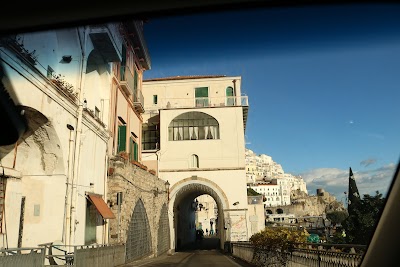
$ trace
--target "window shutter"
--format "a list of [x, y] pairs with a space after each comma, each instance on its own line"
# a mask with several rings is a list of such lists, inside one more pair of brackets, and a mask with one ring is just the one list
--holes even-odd
[[199, 98], [204, 97], [208, 97], [208, 87], [198, 87], [200, 88], [196, 88], [195, 91], [195, 96], [196, 98], [201, 97]]
[[125, 151], [126, 149], [126, 125], [119, 125], [118, 128], [118, 145], [117, 152]]
[[135, 142], [133, 142], [134, 148], [134, 160], [138, 161], [138, 144]]

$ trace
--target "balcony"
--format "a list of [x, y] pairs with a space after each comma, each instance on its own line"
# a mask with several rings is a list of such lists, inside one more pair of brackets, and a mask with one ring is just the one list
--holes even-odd
[[191, 108], [211, 108], [224, 107], [239, 106], [243, 108], [243, 115], [244, 131], [246, 128], [249, 104], [248, 106], [248, 96], [230, 96], [226, 97], [225, 96], [221, 97], [211, 97], [189, 98], [178, 98], [160, 99], [160, 100], [157, 106], [158, 109], [168, 109]]
[[118, 24], [103, 24], [101, 25], [90, 26], [90, 30], [89, 35], [95, 49], [99, 51], [103, 57], [105, 61], [110, 62], [120, 62], [122, 58], [122, 38], [119, 33]]
[[122, 90], [130, 97], [131, 97], [133, 104], [135, 110], [140, 113], [144, 113], [144, 98], [141, 91], [138, 87], [137, 82], [134, 77], [134, 75], [128, 66], [121, 66], [117, 64], [116, 63], [113, 69], [114, 74], [118, 79], [120, 83]]
[[133, 103], [135, 110], [139, 112], [140, 113], [144, 113], [144, 98], [142, 94], [141, 90], [135, 90], [133, 96]]
[[133, 74], [128, 66], [119, 66], [119, 79], [121, 87], [128, 96], [130, 96], [134, 94], [135, 87], [135, 83]]
[[158, 109], [167, 109], [190, 108], [201, 108], [222, 107], [237, 106], [248, 107], [248, 96], [233, 96], [231, 97], [212, 97], [190, 98], [176, 98], [160, 99], [160, 100], [157, 106]]

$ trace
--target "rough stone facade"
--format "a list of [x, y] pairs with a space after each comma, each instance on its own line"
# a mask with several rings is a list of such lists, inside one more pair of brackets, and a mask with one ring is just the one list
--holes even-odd
[[342, 203], [337, 201], [335, 197], [327, 192], [323, 191], [318, 192], [315, 196], [311, 195], [311, 196], [299, 190], [295, 190], [297, 191], [292, 191], [291, 196], [292, 204], [290, 205], [274, 207], [266, 207], [266, 210], [270, 210], [274, 213], [278, 213], [278, 209], [280, 209], [285, 213], [294, 214], [297, 216], [319, 216], [330, 211], [345, 210], [345, 208]]
[[[160, 254], [156, 249], [160, 247], [158, 238], [164, 242], [169, 242], [169, 231], [163, 231], [166, 237], [159, 236], [159, 228], [163, 224], [159, 222], [163, 206], [165, 213], [168, 205], [168, 191], [166, 187], [165, 182], [149, 172], [143, 166], [139, 166], [131, 163], [127, 160], [119, 156], [109, 159], [108, 180], [108, 199], [111, 209], [117, 218], [110, 220], [110, 244], [122, 243], [126, 243], [129, 233], [132, 229], [129, 228], [132, 215], [137, 203], [142, 202], [148, 219], [148, 226], [150, 230], [151, 242], [151, 254], [146, 253], [141, 257], [154, 257]], [[117, 196], [118, 192], [122, 192], [122, 200], [121, 205], [118, 205]], [[135, 232], [140, 233], [148, 230], [144, 229], [134, 229]]]

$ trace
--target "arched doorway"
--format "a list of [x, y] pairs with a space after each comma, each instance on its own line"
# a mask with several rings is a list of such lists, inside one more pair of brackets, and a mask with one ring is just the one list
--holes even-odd
[[[171, 248], [177, 251], [183, 250], [192, 247], [196, 240], [196, 213], [199, 203], [196, 203], [196, 198], [202, 195], [208, 195], [214, 199], [217, 209], [217, 214], [215, 219], [212, 223], [216, 235], [209, 238], [215, 238], [215, 248], [219, 248], [222, 249], [230, 230], [225, 224], [226, 210], [228, 206], [228, 199], [222, 190], [216, 184], [209, 180], [197, 177], [191, 178], [183, 179], [172, 187], [171, 190], [170, 208], [173, 212], [171, 232]], [[210, 227], [210, 222], [208, 222], [207, 227]]]

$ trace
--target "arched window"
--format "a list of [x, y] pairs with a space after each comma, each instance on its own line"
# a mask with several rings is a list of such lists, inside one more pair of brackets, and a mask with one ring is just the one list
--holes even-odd
[[191, 154], [190, 161], [190, 167], [193, 168], [199, 168], [199, 157], [197, 155], [193, 154], [192, 156]]
[[235, 94], [234, 89], [230, 86], [226, 88], [226, 100], [227, 104], [225, 105], [230, 106], [234, 106], [235, 104]]
[[169, 125], [168, 129], [169, 133], [169, 141], [190, 140], [219, 139], [219, 124], [217, 120], [213, 117], [205, 113], [201, 112], [188, 112], [178, 116], [173, 119]]

